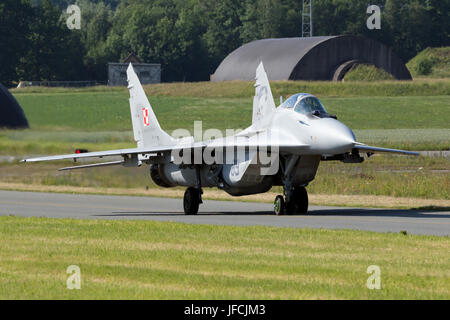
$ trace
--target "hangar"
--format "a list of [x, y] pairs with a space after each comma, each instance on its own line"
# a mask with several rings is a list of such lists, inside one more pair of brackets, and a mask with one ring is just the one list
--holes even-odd
[[385, 70], [399, 80], [412, 80], [411, 75], [402, 60], [395, 54], [391, 48], [373, 39], [355, 36], [327, 36], [325, 37], [293, 38], [265, 39], [258, 40], [245, 44], [231, 53], [224, 59], [215, 72], [211, 80], [215, 82], [234, 80], [243, 80], [250, 81], [254, 80], [256, 68], [262, 60], [270, 80], [332, 80], [337, 81], [342, 80], [346, 73], [356, 64], [369, 64]]
[[7, 88], [0, 84], [0, 111], [1, 115], [0, 120], [0, 128], [7, 128], [11, 129], [24, 128], [28, 128], [29, 126], [28, 122], [22, 109], [13, 95], [9, 92]]

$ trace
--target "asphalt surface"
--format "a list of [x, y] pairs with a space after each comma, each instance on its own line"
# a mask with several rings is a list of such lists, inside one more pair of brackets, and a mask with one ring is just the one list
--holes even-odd
[[202, 224], [252, 226], [257, 225], [283, 227], [308, 228], [345, 229], [365, 230], [380, 232], [398, 232], [404, 230], [412, 234], [437, 235], [450, 235], [450, 212], [438, 212], [419, 210], [376, 209], [364, 208], [329, 207], [311, 206], [309, 214], [302, 216], [274, 216], [272, 212], [272, 205], [263, 203], [220, 201], [211, 201], [205, 200], [197, 216], [184, 216], [182, 199], [118, 196], [80, 195], [25, 192], [0, 191], [0, 215], [13, 215], [27, 217], [42, 217], [88, 219], [125, 219], [167, 221]]

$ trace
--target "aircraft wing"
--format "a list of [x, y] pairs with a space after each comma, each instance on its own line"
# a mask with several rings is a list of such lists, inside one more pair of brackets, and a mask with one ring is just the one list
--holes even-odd
[[121, 149], [104, 151], [96, 152], [92, 152], [76, 154], [70, 154], [60, 155], [41, 157], [26, 159], [22, 160], [22, 162], [33, 162], [50, 161], [70, 159], [77, 160], [75, 159], [90, 158], [100, 158], [112, 156], [124, 156], [140, 154], [150, 154], [154, 153], [165, 152], [179, 149], [179, 150], [187, 148], [201, 148], [205, 146], [201, 143], [197, 143], [192, 145], [163, 146], [154, 147], [150, 148], [139, 148]]
[[[303, 154], [310, 146], [306, 144], [302, 145], [294, 144], [273, 144], [272, 142], [263, 140], [257, 141], [250, 139], [234, 139], [224, 138], [205, 142], [201, 142], [171, 146], [160, 146], [148, 148], [139, 148], [121, 149], [95, 152], [68, 154], [33, 158], [21, 160], [24, 162], [32, 162], [51, 161], [71, 159], [72, 160], [87, 158], [101, 158], [115, 156], [120, 156], [124, 157], [141, 154], [141, 155], [190, 149], [190, 150], [208, 148], [230, 148], [234, 147], [241, 148], [251, 148], [258, 149], [262, 148], [271, 149], [273, 153], [275, 148], [280, 152], [288, 152], [294, 154]], [[356, 144], [353, 148], [368, 153], [392, 153], [419, 156], [418, 152], [369, 146], [361, 144]]]
[[224, 138], [209, 141], [166, 146], [158, 146], [147, 148], [139, 148], [121, 149], [95, 152], [68, 154], [33, 158], [21, 160], [23, 162], [33, 162], [52, 161], [69, 159], [74, 160], [86, 158], [101, 158], [115, 156], [120, 156], [124, 157], [136, 155], [154, 154], [164, 152], [170, 152], [180, 150], [189, 150], [208, 148], [212, 149], [229, 148], [251, 148], [258, 149], [262, 148], [271, 149], [277, 148], [281, 152], [288, 152], [297, 153], [309, 147], [309, 145], [285, 144], [275, 144], [269, 141], [256, 141], [253, 139], [244, 139]]
[[385, 153], [394, 153], [399, 154], [410, 155], [419, 156], [419, 153], [417, 152], [408, 151], [395, 149], [383, 148], [370, 146], [364, 145], [358, 145], [358, 144], [353, 147], [364, 152], [372, 153], [376, 153], [380, 152]]

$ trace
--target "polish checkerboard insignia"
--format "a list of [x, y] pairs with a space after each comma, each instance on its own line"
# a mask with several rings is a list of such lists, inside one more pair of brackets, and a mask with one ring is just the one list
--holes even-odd
[[143, 107], [145, 108], [142, 108], [143, 118], [144, 126], [146, 127], [150, 126], [149, 117], [149, 109], [147, 107]]

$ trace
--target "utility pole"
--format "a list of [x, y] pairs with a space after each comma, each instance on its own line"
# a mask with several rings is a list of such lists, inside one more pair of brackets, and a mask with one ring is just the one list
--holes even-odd
[[313, 28], [312, 7], [312, 1], [314, 0], [303, 0], [302, 21], [302, 37], [312, 37], [313, 35]]

